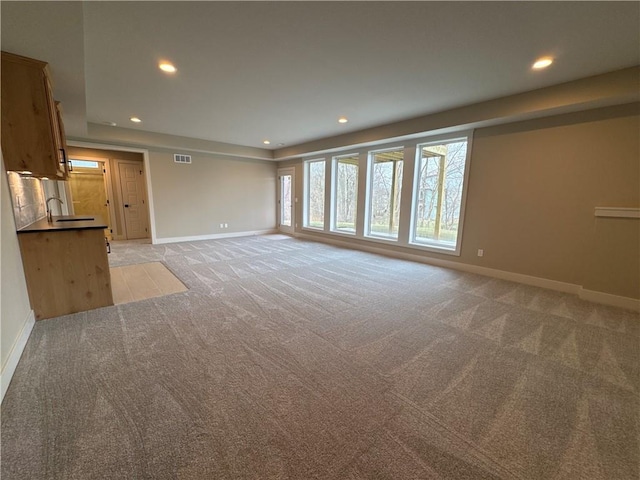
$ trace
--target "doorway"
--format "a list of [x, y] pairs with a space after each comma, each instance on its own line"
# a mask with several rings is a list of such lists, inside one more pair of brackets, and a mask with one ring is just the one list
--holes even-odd
[[68, 184], [73, 214], [78, 215], [98, 215], [107, 222], [108, 227], [105, 231], [105, 236], [112, 241], [113, 217], [110, 210], [112, 194], [106, 162], [99, 159], [80, 159], [75, 157], [71, 159], [73, 168], [70, 172]]
[[294, 234], [294, 221], [295, 217], [294, 200], [294, 187], [295, 175], [293, 167], [284, 169], [278, 169], [277, 207], [277, 221], [279, 230], [283, 233], [290, 234]]
[[122, 220], [122, 232], [126, 240], [149, 238], [148, 223], [149, 214], [146, 202], [146, 192], [144, 176], [143, 163], [134, 161], [116, 160], [118, 184], [118, 190], [121, 201], [119, 204]]
[[[153, 215], [153, 203], [151, 187], [149, 176], [149, 162], [147, 150], [118, 146], [68, 141], [68, 156], [74, 160], [72, 164], [74, 168], [79, 165], [78, 160], [88, 160], [101, 162], [104, 166], [105, 181], [107, 185], [107, 192], [110, 233], [114, 240], [142, 239], [142, 241], [155, 240], [155, 227]], [[128, 174], [132, 178], [132, 173], [137, 172], [138, 178], [134, 180], [133, 197], [129, 203], [124, 201], [123, 191], [131, 193], [132, 189], [125, 179], [125, 189], [122, 188], [121, 173], [126, 177], [125, 167], [120, 168], [119, 163], [130, 163]], [[70, 193], [69, 182], [59, 182], [65, 185], [65, 190]], [[67, 205], [73, 206], [70, 197]], [[140, 217], [140, 221], [136, 223], [136, 217]], [[126, 202], [130, 207], [123, 207]], [[125, 215], [128, 219], [125, 226]]]

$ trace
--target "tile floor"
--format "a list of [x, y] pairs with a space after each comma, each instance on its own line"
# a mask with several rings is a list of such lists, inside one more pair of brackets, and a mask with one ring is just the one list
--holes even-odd
[[147, 263], [110, 268], [111, 274], [113, 298], [115, 304], [123, 304], [150, 298], [186, 291], [187, 289], [183, 283], [176, 277], [161, 262], [151, 262]]

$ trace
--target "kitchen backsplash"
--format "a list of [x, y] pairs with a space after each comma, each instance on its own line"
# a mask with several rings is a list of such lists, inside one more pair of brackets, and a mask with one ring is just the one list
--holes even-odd
[[23, 177], [14, 172], [8, 172], [9, 187], [11, 192], [11, 197], [13, 205], [16, 228], [19, 229], [28, 225], [45, 216], [46, 214], [44, 191], [41, 180], [35, 178]]

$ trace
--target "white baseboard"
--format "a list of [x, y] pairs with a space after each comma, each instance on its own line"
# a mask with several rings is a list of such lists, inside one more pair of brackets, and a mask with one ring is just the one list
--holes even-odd
[[30, 310], [25, 321], [21, 332], [18, 338], [14, 344], [0, 376], [0, 402], [2, 401], [17, 367], [18, 363], [25, 348], [30, 335], [35, 323], [35, 318], [34, 311]]
[[640, 311], [640, 300], [585, 289], [580, 285], [563, 282], [522, 274], [485, 267], [429, 257], [403, 252], [394, 251], [379, 247], [351, 243], [351, 242], [333, 238], [310, 235], [303, 233], [294, 233], [296, 237], [374, 253], [433, 265], [501, 279], [575, 295], [584, 300], [633, 310]]
[[173, 237], [156, 238], [153, 243], [158, 244], [177, 243], [182, 242], [207, 240], [240, 237], [261, 235], [278, 233], [278, 229], [269, 229], [265, 230], [248, 231], [217, 234], [210, 234], [193, 236]]
[[579, 298], [589, 301], [622, 308], [640, 312], [640, 299], [637, 299], [615, 295], [597, 291], [588, 290], [581, 288], [579, 294]]

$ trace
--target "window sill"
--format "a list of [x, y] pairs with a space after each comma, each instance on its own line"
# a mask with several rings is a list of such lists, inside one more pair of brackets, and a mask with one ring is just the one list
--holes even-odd
[[309, 227], [303, 227], [302, 231], [312, 232], [335, 237], [339, 237], [383, 245], [400, 247], [405, 248], [439, 254], [454, 256], [460, 256], [460, 248], [456, 249], [449, 249], [412, 242], [406, 243], [400, 242], [398, 239], [373, 236], [349, 234], [335, 231], [326, 231]]
[[383, 243], [390, 243], [397, 244], [398, 242], [398, 237], [394, 237], [381, 235], [374, 235], [368, 234], [370, 235], [365, 235], [361, 237], [362, 239], [372, 241]]
[[330, 230], [330, 232], [329, 233], [338, 235], [350, 237], [354, 237], [356, 236], [356, 232], [355, 231], [337, 230]]
[[460, 256], [460, 247], [456, 248], [449, 248], [442, 246], [433, 245], [424, 243], [409, 242], [407, 246], [411, 248], [442, 254], [456, 256]]

